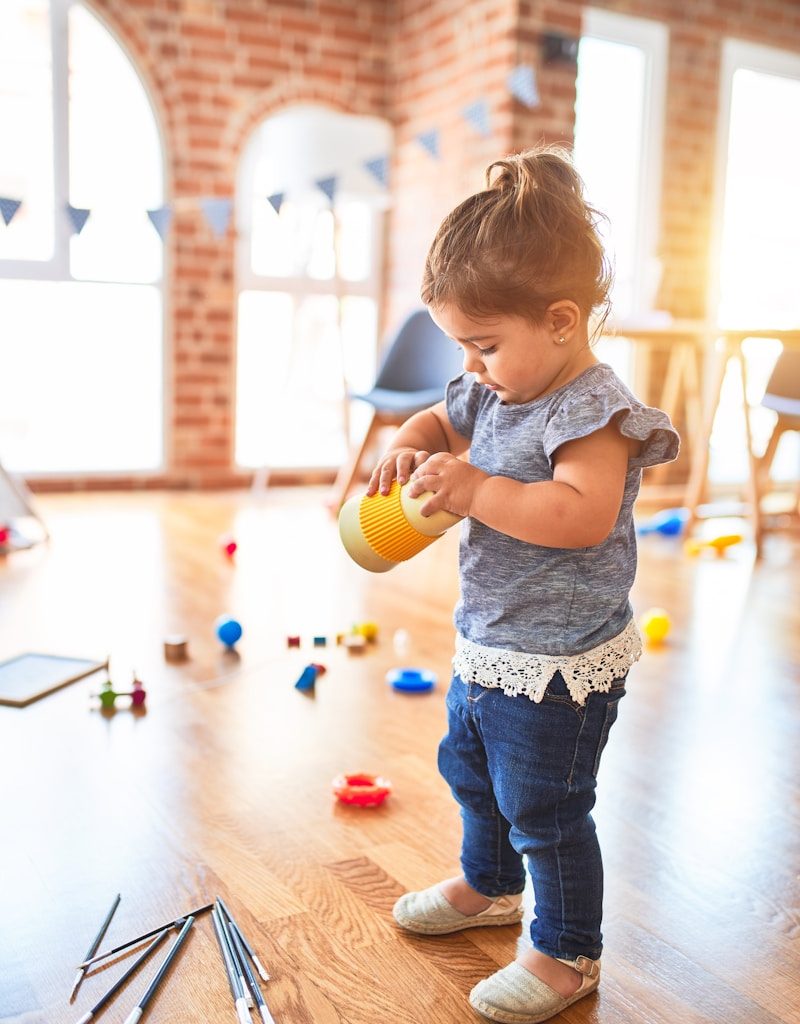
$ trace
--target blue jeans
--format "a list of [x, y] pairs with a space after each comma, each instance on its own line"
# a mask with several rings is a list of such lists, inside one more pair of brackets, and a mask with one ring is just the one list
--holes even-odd
[[500, 690], [466, 683], [454, 675], [447, 697], [448, 731], [439, 748], [439, 768], [461, 807], [463, 824], [462, 867], [467, 882], [477, 891], [489, 897], [522, 892], [526, 880], [522, 857], [526, 855], [535, 893], [535, 916], [530, 929], [534, 947], [547, 955], [568, 959], [583, 956], [598, 960], [602, 951], [601, 927], [603, 884], [602, 861], [592, 816], [599, 763], [625, 689], [625, 679], [616, 680], [608, 693], [592, 692], [582, 707], [571, 699], [561, 674], [555, 674], [540, 704], [523, 695], [509, 697]]

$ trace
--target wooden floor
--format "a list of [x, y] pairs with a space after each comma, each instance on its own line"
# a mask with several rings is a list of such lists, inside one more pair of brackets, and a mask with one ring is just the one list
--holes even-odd
[[[454, 1024], [478, 1020], [465, 1001], [472, 984], [512, 958], [525, 932], [517, 928], [476, 930], [451, 937], [416, 939], [394, 929], [389, 908], [400, 893], [457, 872], [459, 815], [435, 767], [452, 642], [451, 609], [456, 595], [455, 534], [386, 576], [369, 576], [346, 560], [318, 490], [268, 491], [266, 496], [170, 494], [48, 496], [39, 503], [53, 534], [50, 544], [0, 560], [0, 660], [27, 650], [112, 658], [112, 675], [120, 689], [134, 666], [148, 685], [147, 713], [105, 716], [91, 707], [92, 680], [79, 682], [22, 710], [0, 706], [0, 808], [0, 1022], [64, 1024], [78, 1020], [129, 963], [121, 959], [88, 976], [71, 1006], [67, 1000], [76, 967], [116, 892], [123, 898], [106, 939], [109, 947], [222, 894], [273, 975], [264, 992], [277, 1024]], [[688, 560], [674, 541], [651, 537], [642, 542], [634, 610], [662, 604], [674, 617], [674, 634], [665, 650], [648, 653], [635, 669], [602, 766], [596, 818], [606, 865], [605, 976], [600, 991], [563, 1015], [570, 1024], [774, 1024], [800, 1021], [800, 546], [775, 535], [757, 567], [747, 546], [722, 559]], [[145, 1019], [155, 1024], [234, 1021], [229, 993], [207, 916], [200, 919]], [[329, 781], [342, 770], [380, 771], [392, 780], [395, 792], [383, 808], [364, 812], [334, 804]], [[380, 623], [381, 642], [362, 657], [310, 649], [311, 634], [332, 634], [366, 618]], [[384, 673], [399, 661], [433, 668], [441, 683], [431, 696], [401, 696], [385, 686]], [[237, 616], [245, 627], [237, 658], [222, 654], [211, 625], [221, 612]], [[175, 667], [162, 660], [163, 636], [188, 633], [192, 661]], [[148, 970], [100, 1018], [121, 1023], [146, 983]], [[312, 697], [293, 689], [301, 669], [313, 660], [328, 666]], [[241, 547], [233, 565], [219, 553], [217, 537], [231, 530]], [[398, 660], [391, 639], [400, 627], [411, 633], [411, 651]], [[286, 651], [285, 635], [302, 633], [304, 650]]]

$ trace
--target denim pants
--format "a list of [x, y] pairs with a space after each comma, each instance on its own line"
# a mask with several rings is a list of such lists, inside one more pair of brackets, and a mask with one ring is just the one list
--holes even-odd
[[485, 688], [454, 676], [447, 697], [448, 731], [439, 748], [439, 769], [461, 807], [463, 824], [462, 867], [467, 882], [477, 891], [489, 897], [522, 892], [526, 880], [522, 856], [526, 856], [535, 895], [535, 916], [530, 929], [534, 947], [547, 955], [568, 959], [582, 956], [598, 960], [602, 951], [601, 927], [603, 884], [602, 860], [592, 817], [599, 763], [625, 689], [625, 679], [615, 680], [609, 693], [591, 692], [582, 706], [573, 701], [559, 672], [555, 674], [540, 704], [523, 695], [506, 696], [501, 689]]

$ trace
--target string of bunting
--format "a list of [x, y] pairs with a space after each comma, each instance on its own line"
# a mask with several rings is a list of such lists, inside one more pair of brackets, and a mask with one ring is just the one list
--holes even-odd
[[[177, 202], [146, 211], [147, 217], [163, 242], [166, 238], [177, 206], [183, 208], [188, 205], [197, 205], [216, 238], [223, 238], [228, 232], [233, 210], [233, 200], [229, 197], [200, 197], [193, 200], [182, 199]], [[541, 103], [536, 82], [535, 68], [522, 64], [515, 67], [507, 76], [506, 84], [511, 95], [526, 107], [535, 108]], [[480, 97], [461, 110], [462, 117], [479, 136], [486, 138], [492, 135], [491, 109], [487, 97]], [[363, 162], [361, 166], [385, 190], [389, 184], [389, 156], [381, 155]], [[440, 133], [438, 127], [416, 134], [415, 140], [434, 161], [441, 160]], [[91, 215], [91, 209], [75, 207], [66, 202], [64, 210], [74, 235], [80, 235]], [[24, 203], [23, 199], [0, 195], [0, 215], [6, 227], [10, 225]], [[330, 204], [334, 204], [339, 184], [339, 174], [314, 180], [313, 185], [326, 196]], [[281, 190], [265, 197], [275, 212], [279, 214], [287, 193]]]

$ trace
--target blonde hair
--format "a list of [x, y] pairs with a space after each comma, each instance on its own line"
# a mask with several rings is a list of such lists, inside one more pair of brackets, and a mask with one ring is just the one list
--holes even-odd
[[421, 290], [422, 301], [435, 309], [452, 303], [465, 315], [479, 320], [499, 314], [521, 316], [536, 324], [543, 323], [548, 306], [557, 300], [572, 299], [587, 319], [592, 311], [604, 306], [603, 321], [608, 314], [612, 273], [596, 228], [602, 215], [583, 199], [584, 186], [566, 150], [552, 146], [533, 149], [493, 162], [486, 170], [486, 189], [471, 196], [452, 211], [440, 225], [426, 259]]

